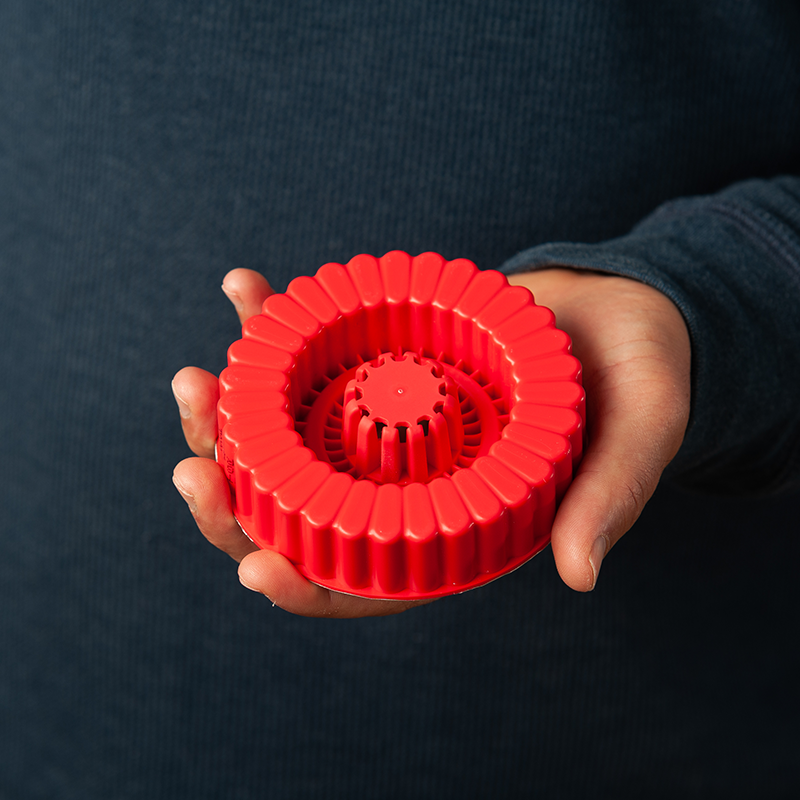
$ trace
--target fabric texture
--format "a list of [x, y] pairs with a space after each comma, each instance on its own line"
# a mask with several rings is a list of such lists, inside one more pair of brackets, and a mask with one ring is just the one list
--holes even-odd
[[579, 596], [561, 584], [549, 552], [490, 586], [392, 618], [335, 623], [294, 618], [238, 586], [233, 562], [202, 540], [169, 477], [186, 450], [168, 383], [188, 363], [218, 372], [239, 329], [218, 284], [231, 267], [259, 268], [280, 292], [292, 277], [357, 254], [431, 250], [496, 269], [564, 262], [633, 275], [668, 291], [689, 320], [696, 359], [692, 428], [675, 475], [693, 488], [755, 492], [797, 486], [797, 179], [800, 169], [800, 9], [795, 2], [472, 1], [152, 0], [9, 0], [0, 5], [0, 368], [0, 497], [0, 797], [18, 800], [234, 798], [693, 797], [795, 797], [799, 660], [790, 635], [796, 618], [797, 494], [765, 500], [695, 495], [665, 484], [605, 565], [593, 595]]

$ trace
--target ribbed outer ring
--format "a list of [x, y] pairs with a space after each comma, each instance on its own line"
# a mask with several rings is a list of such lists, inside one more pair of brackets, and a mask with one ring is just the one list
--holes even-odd
[[[568, 336], [556, 328], [551, 311], [535, 303], [528, 289], [510, 286], [502, 273], [480, 270], [467, 259], [448, 261], [433, 252], [413, 257], [395, 250], [379, 259], [361, 254], [346, 264], [325, 264], [314, 277], [297, 277], [284, 293], [267, 298], [261, 314], [245, 322], [242, 339], [230, 346], [227, 367], [220, 377], [218, 460], [231, 483], [235, 514], [244, 531], [259, 547], [273, 549], [288, 557], [307, 579], [334, 590], [367, 597], [402, 599], [444, 596], [478, 586], [516, 568], [547, 545], [557, 502], [568, 486], [583, 449], [585, 406], [580, 364], [572, 355]], [[502, 430], [468, 465], [425, 483], [379, 485], [337, 470], [304, 444], [301, 432], [309, 401], [336, 375], [382, 352], [409, 351], [444, 360], [467, 373], [479, 374], [496, 389]]]

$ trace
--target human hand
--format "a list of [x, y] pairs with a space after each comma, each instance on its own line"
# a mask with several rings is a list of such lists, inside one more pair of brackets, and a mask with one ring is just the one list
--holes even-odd
[[688, 422], [690, 407], [690, 342], [686, 324], [676, 306], [656, 289], [627, 278], [570, 269], [553, 268], [509, 276], [509, 282], [529, 288], [537, 301], [555, 312], [557, 325], [571, 335], [574, 355], [582, 362], [587, 401], [587, 428], [589, 440], [576, 474], [559, 506], [552, 530], [551, 544], [558, 571], [565, 583], [578, 592], [594, 589], [604, 556], [632, 526], [657, 487], [662, 472], [681, 446]]
[[[257, 548], [243, 532], [233, 515], [229, 486], [222, 469], [214, 458], [214, 447], [217, 437], [217, 402], [219, 398], [218, 379], [213, 374], [194, 367], [186, 367], [178, 372], [173, 380], [173, 389], [180, 412], [183, 430], [189, 447], [199, 457], [185, 459], [175, 467], [173, 480], [186, 501], [201, 532], [214, 545], [239, 562], [239, 579], [246, 587], [265, 595], [275, 604], [290, 612], [304, 616], [342, 618], [390, 615], [431, 601], [372, 600], [334, 592], [309, 582], [299, 573], [288, 559], [278, 553]], [[236, 269], [226, 275], [222, 288], [235, 307], [241, 322], [260, 312], [264, 300], [274, 292], [264, 277], [252, 270]]]
[[[567, 269], [550, 269], [511, 276], [510, 282], [530, 287], [538, 301], [556, 311], [558, 324], [572, 336], [575, 354], [583, 361], [590, 440], [576, 476], [561, 503], [553, 526], [552, 545], [559, 573], [570, 587], [583, 591], [594, 588], [603, 557], [635, 521], [655, 489], [663, 469], [679, 449], [688, 420], [690, 349], [688, 334], [681, 315], [669, 299], [652, 288], [629, 279]], [[241, 582], [291, 612], [309, 616], [353, 617], [398, 613], [419, 602], [368, 600], [332, 592], [307, 582], [286, 558], [276, 553], [257, 549], [242, 532], [232, 514], [228, 483], [213, 456], [216, 428], [217, 378], [198, 368], [185, 368], [176, 375], [173, 383], [188, 444], [200, 458], [188, 459], [176, 466], [175, 480], [206, 539], [241, 563], [239, 571]], [[241, 321], [260, 312], [263, 301], [273, 292], [262, 275], [248, 270], [235, 270], [227, 275], [222, 287], [235, 306]]]

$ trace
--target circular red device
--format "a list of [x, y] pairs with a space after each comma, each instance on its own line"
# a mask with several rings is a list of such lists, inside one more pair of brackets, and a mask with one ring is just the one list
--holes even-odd
[[502, 273], [480, 270], [465, 258], [447, 262], [439, 255], [392, 252], [380, 259], [360, 254], [346, 265], [328, 263], [313, 277], [297, 277], [283, 294], [273, 294], [243, 327], [243, 338], [229, 347], [228, 366], [220, 376], [218, 459], [231, 484], [235, 514], [244, 531], [258, 546], [282, 552], [310, 580], [330, 589], [366, 597], [402, 599], [437, 597], [476, 587], [516, 568], [547, 545], [556, 508], [583, 450], [585, 410], [580, 368], [567, 335], [555, 327], [552, 311], [536, 304], [527, 288], [510, 286]]

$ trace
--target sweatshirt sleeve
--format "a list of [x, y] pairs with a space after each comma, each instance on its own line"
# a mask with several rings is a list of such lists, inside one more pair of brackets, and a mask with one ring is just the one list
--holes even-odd
[[685, 318], [692, 342], [692, 411], [684, 444], [665, 474], [685, 486], [726, 494], [767, 494], [800, 487], [800, 178], [787, 176], [769, 180], [754, 180], [736, 184], [714, 195], [680, 199], [661, 206], [625, 236], [597, 244], [552, 243], [521, 252], [502, 267], [508, 273], [558, 266], [569, 266], [630, 277], [657, 288], [673, 300]]

